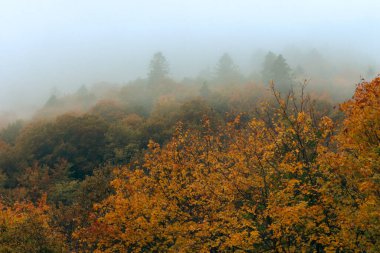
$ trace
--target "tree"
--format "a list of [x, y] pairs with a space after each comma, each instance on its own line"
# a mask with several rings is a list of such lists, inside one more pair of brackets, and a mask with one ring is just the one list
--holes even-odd
[[234, 82], [240, 81], [241, 76], [239, 72], [238, 67], [234, 64], [233, 60], [229, 54], [225, 53], [221, 57], [218, 62], [216, 70], [217, 81], [220, 83], [225, 84], [230, 84]]
[[275, 62], [277, 57], [274, 53], [270, 51], [270, 52], [267, 53], [264, 60], [262, 72], [261, 72], [263, 80], [266, 83], [273, 79], [273, 75], [272, 71], [274, 63]]
[[63, 115], [51, 122], [35, 122], [25, 127], [22, 131], [17, 139], [15, 149], [20, 158], [18, 162], [22, 164], [28, 164], [24, 168], [32, 165], [37, 162], [42, 165], [46, 165], [52, 168], [63, 160], [68, 161], [72, 166], [70, 171], [72, 178], [82, 179], [87, 175], [91, 174], [92, 170], [104, 161], [104, 157], [106, 141], [106, 134], [110, 125], [105, 120], [98, 116], [89, 114], [81, 116]]
[[161, 82], [166, 79], [169, 73], [169, 66], [167, 61], [165, 57], [161, 52], [156, 52], [150, 62], [149, 69], [148, 79], [151, 84], [156, 84]]
[[200, 89], [199, 88], [199, 92], [200, 96], [206, 99], [210, 96], [211, 92], [206, 82], [203, 82], [203, 83]]
[[270, 51], [266, 56], [263, 65], [262, 76], [264, 83], [268, 83], [272, 81], [275, 83], [277, 88], [281, 91], [288, 91], [291, 86], [294, 83], [293, 78], [291, 73], [291, 69], [286, 62], [285, 58], [281, 54], [277, 56]]
[[336, 138], [338, 151], [337, 153], [329, 153], [324, 157], [325, 169], [330, 169], [335, 176], [330, 188], [325, 195], [329, 195], [334, 199], [338, 214], [341, 230], [339, 236], [339, 240], [341, 244], [346, 245], [348, 249], [364, 252], [380, 252], [380, 241], [375, 238], [380, 238], [380, 172], [379, 168], [380, 160], [380, 77], [379, 77], [370, 82], [363, 82], [358, 85], [352, 98], [340, 106], [346, 117], [343, 122], [343, 126]]
[[5, 128], [0, 131], [0, 140], [2, 140], [8, 144], [13, 145], [15, 144], [16, 140], [20, 133], [24, 125], [24, 123], [21, 119], [10, 124]]
[[77, 90], [76, 95], [76, 97], [86, 110], [89, 109], [94, 102], [96, 98], [94, 94], [90, 92], [86, 86], [87, 85], [83, 85]]
[[64, 237], [59, 233], [57, 229], [51, 226], [50, 208], [46, 203], [46, 195], [45, 198], [41, 199], [36, 206], [30, 203], [16, 203], [12, 205], [7, 205], [0, 201], [0, 252], [8, 252], [10, 253], [25, 252], [35, 253], [44, 252], [60, 253], [69, 252], [64, 242]]

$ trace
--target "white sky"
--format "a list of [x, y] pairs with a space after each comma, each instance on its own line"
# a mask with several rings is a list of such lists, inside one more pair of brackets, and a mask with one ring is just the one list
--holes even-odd
[[41, 104], [54, 86], [62, 90], [71, 90], [83, 84], [89, 85], [99, 81], [122, 82], [145, 76], [149, 60], [154, 52], [160, 50], [166, 55], [171, 65], [172, 75], [176, 78], [196, 75], [201, 69], [212, 65], [223, 52], [228, 51], [241, 64], [248, 62], [254, 51], [259, 48], [278, 50], [290, 45], [311, 48], [328, 48], [333, 51], [349, 52], [356, 51], [378, 62], [380, 58], [380, 0], [265, 0], [261, 1], [235, 0], [191, 0], [185, 1], [141, 0], [0, 0], [0, 111], [9, 110], [18, 105], [29, 107], [37, 102]]

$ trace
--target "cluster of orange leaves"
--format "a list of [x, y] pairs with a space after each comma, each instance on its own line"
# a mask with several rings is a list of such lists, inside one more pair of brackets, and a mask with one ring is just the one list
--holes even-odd
[[9, 205], [0, 200], [0, 252], [32, 252], [66, 252], [67, 248], [65, 246], [63, 235], [55, 228], [51, 226], [51, 219], [50, 208], [46, 202], [46, 195], [44, 195], [37, 205], [30, 203], [23, 203], [19, 202]]
[[246, 125], [242, 123], [240, 116], [216, 132], [211, 130], [209, 121], [205, 118], [203, 130], [197, 131], [183, 129], [182, 125], [178, 124], [176, 133], [168, 144], [163, 147], [151, 142], [143, 163], [134, 164], [114, 172], [118, 175], [112, 183], [116, 193], [95, 206], [91, 224], [87, 227], [79, 228], [74, 235], [82, 244], [84, 252], [133, 252], [150, 251], [187, 252], [213, 252], [226, 251], [259, 252], [269, 251], [278, 252], [380, 252], [380, 201], [379, 174], [380, 152], [380, 77], [369, 83], [360, 83], [352, 99], [340, 106], [346, 116], [342, 127], [336, 127], [329, 117], [314, 118], [311, 108], [302, 97], [298, 105], [293, 96], [283, 99], [275, 93], [279, 105], [272, 118], [255, 118]]

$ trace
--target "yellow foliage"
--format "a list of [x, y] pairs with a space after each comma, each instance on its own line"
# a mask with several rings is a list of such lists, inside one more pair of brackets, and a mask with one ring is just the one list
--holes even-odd
[[54, 228], [50, 225], [50, 218], [49, 207], [46, 203], [46, 194], [39, 202], [37, 206], [30, 203], [16, 203], [12, 205], [7, 205], [0, 201], [0, 252], [37, 252], [67, 252], [64, 242], [64, 237]]
[[215, 132], [211, 131], [209, 121], [205, 118], [203, 130], [195, 131], [186, 130], [179, 124], [171, 141], [164, 148], [151, 141], [143, 163], [121, 169], [112, 183], [116, 193], [95, 207], [91, 225], [78, 229], [75, 236], [81, 240], [86, 252], [139, 252], [143, 251], [192, 252], [246, 251], [253, 252], [379, 252], [379, 179], [380, 81], [379, 77], [372, 82], [360, 84], [353, 99], [343, 104], [342, 109], [347, 116], [343, 123], [343, 129], [334, 137], [334, 122], [328, 117], [312, 118], [311, 107], [302, 96], [299, 107], [295, 101], [286, 101], [274, 93], [279, 106], [271, 119], [252, 119], [246, 127], [241, 127], [240, 116]]

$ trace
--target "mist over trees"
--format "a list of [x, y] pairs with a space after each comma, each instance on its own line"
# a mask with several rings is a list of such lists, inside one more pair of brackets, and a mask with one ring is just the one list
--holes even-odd
[[238, 67], [233, 61], [233, 60], [229, 54], [225, 53], [220, 58], [217, 64], [216, 69], [216, 82], [219, 83], [228, 83], [232, 85], [235, 82], [241, 82], [242, 76], [240, 72], [239, 71]]
[[[188, 84], [197, 84], [206, 82], [207, 84], [227, 82], [233, 85], [251, 82], [268, 84], [272, 80], [276, 81], [278, 89], [283, 83], [285, 92], [291, 84], [296, 85], [304, 80], [309, 80], [308, 89], [330, 96], [341, 101], [348, 98], [361, 78], [368, 79], [374, 78], [377, 74], [378, 65], [372, 60], [359, 55], [341, 54], [332, 51], [291, 47], [275, 51], [262, 50], [254, 51], [248, 50], [243, 53], [235, 50], [211, 57], [207, 57], [207, 53], [202, 59], [194, 59], [183, 51], [183, 58], [173, 57], [172, 53], [157, 52], [148, 58], [136, 79], [132, 76], [124, 76], [119, 82], [105, 81], [100, 80], [95, 83], [86, 83], [76, 84], [69, 82], [66, 88], [59, 85], [52, 85], [43, 90], [37, 89], [33, 93], [16, 100], [20, 102], [11, 109], [0, 108], [0, 126], [4, 127], [19, 118], [26, 119], [31, 118], [35, 112], [47, 102], [50, 90], [51, 103], [57, 103], [57, 107], [66, 108], [61, 111], [67, 111], [71, 104], [77, 106], [75, 102], [71, 103], [59, 104], [59, 97], [65, 96], [67, 102], [69, 96], [74, 100], [81, 95], [75, 93], [81, 86], [85, 86], [89, 91], [87, 102], [82, 102], [82, 106], [88, 109], [95, 103], [105, 98], [121, 86], [133, 83], [156, 82], [157, 92], [161, 92], [158, 88], [160, 80], [171, 80], [177, 83]], [[194, 76], [188, 75], [182, 66], [188, 66]], [[270, 52], [274, 54], [273, 58], [278, 57], [277, 62], [271, 60]], [[117, 68], [128, 70], [130, 66], [121, 66]], [[38, 101], [33, 101], [33, 97], [38, 97]], [[172, 68], [169, 74], [169, 64]], [[21, 90], [19, 96], [23, 95]], [[195, 64], [198, 60], [200, 64]], [[25, 108], [25, 104], [30, 105]], [[112, 68], [112, 64], [108, 67]]]
[[[316, 51], [302, 60], [305, 64], [291, 66], [285, 56], [268, 51], [263, 55], [253, 74], [244, 74], [228, 53], [223, 53], [208, 76], [188, 77], [179, 81], [170, 75], [169, 60], [162, 52], [155, 53], [147, 64], [146, 76], [124, 84], [100, 83], [93, 85], [83, 85], [71, 94], [52, 94], [45, 103], [30, 119], [14, 121], [4, 125], [0, 132], [0, 252], [90, 252], [193, 251], [218, 252], [230, 251], [251, 252], [375, 252], [379, 251], [379, 187], [377, 166], [380, 161], [379, 144], [379, 116], [380, 81], [378, 77], [368, 82], [363, 80], [357, 85], [353, 97], [341, 104], [341, 97], [332, 90], [327, 90], [305, 79], [309, 67], [313, 66], [315, 72], [326, 73], [326, 61]], [[329, 71], [325, 85], [334, 80], [347, 82], [334, 71]], [[374, 70], [368, 67], [367, 74], [374, 75]]]
[[380, 0], [318, 0], [314, 1], [288, 0], [249, 1], [245, 0], [136, 1], [108, 0], [52, 1], [8, 0], [0, 3], [0, 253], [118, 253], [151, 252], [322, 253], [380, 253], [380, 73]]
[[284, 91], [289, 90], [292, 85], [295, 84], [294, 75], [291, 69], [287, 63], [285, 59], [281, 54], [277, 56], [273, 53], [269, 51], [265, 58], [262, 71], [262, 79], [264, 83], [272, 82], [276, 83], [280, 90]]
[[169, 70], [169, 64], [166, 59], [164, 55], [160, 52], [158, 52], [153, 55], [149, 65], [149, 70], [148, 79], [150, 84], [152, 85], [163, 82], [164, 80], [168, 78]]

